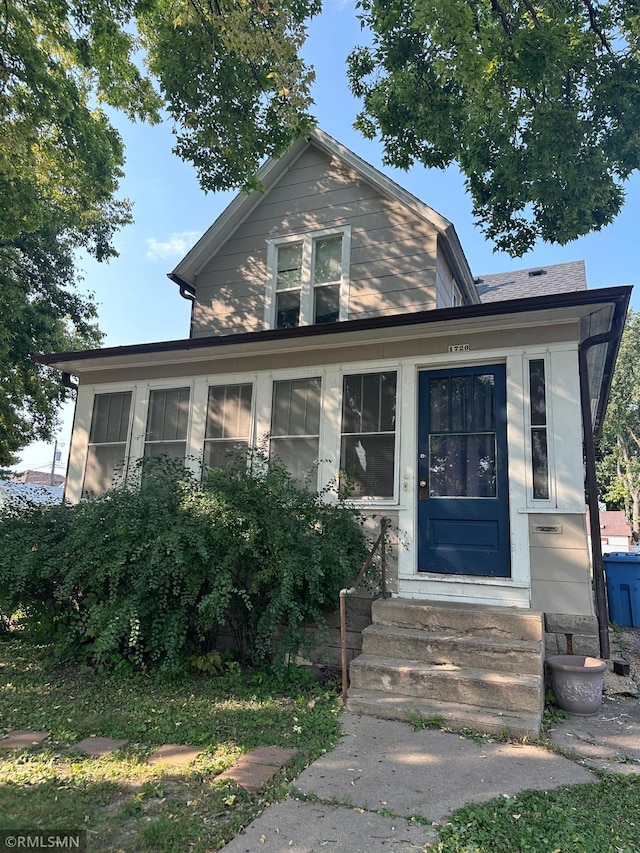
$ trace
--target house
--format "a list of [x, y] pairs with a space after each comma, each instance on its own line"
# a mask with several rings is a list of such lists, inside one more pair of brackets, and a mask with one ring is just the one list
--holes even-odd
[[11, 478], [12, 481], [17, 481], [42, 486], [50, 486], [63, 487], [65, 483], [65, 477], [60, 474], [29, 469], [17, 476]]
[[[491, 719], [458, 714], [459, 708], [499, 708], [491, 720], [515, 732], [536, 732], [542, 709], [542, 649], [564, 652], [570, 634], [575, 652], [599, 653], [606, 629], [606, 610], [594, 608], [585, 520], [583, 421], [588, 476], [593, 467], [592, 431], [600, 428], [631, 289], [623, 286], [588, 291], [582, 262], [473, 277], [452, 223], [318, 129], [261, 170], [264, 192], [238, 196], [168, 276], [192, 306], [187, 339], [42, 356], [38, 360], [78, 379], [77, 402], [66, 489], [69, 501], [106, 489], [133, 460], [162, 453], [219, 466], [230, 448], [247, 447], [264, 437], [298, 480], [320, 486], [346, 470], [355, 485], [354, 501], [370, 513], [389, 517], [402, 535], [391, 583], [393, 598], [373, 603], [373, 623], [362, 633], [363, 653], [351, 662], [351, 707], [393, 717], [436, 709], [446, 720], [490, 730]], [[392, 650], [402, 665], [385, 664]]]
[[[599, 514], [601, 549], [603, 554], [618, 552], [627, 552], [631, 551], [632, 529], [623, 511], [604, 510], [600, 509]], [[587, 532], [589, 544], [591, 539], [590, 518], [587, 514]]]

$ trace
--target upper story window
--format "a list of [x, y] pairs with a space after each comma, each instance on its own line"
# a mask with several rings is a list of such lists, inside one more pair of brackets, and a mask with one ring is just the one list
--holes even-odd
[[350, 248], [350, 230], [349, 227], [273, 241], [268, 244], [268, 259], [269, 279], [266, 292], [265, 323], [266, 328], [286, 329], [304, 325], [338, 322], [347, 318], [347, 301], [349, 252]]
[[83, 495], [90, 493], [100, 495], [117, 484], [125, 474], [125, 466], [131, 409], [132, 391], [96, 394], [94, 400], [83, 489]]

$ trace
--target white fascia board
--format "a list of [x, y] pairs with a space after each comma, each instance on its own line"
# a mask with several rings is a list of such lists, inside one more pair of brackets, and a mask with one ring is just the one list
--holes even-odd
[[249, 193], [239, 193], [190, 250], [169, 275], [174, 275], [194, 286], [195, 279], [202, 268], [208, 261], [231, 236], [265, 197], [266, 193], [273, 188], [284, 173], [298, 159], [309, 144], [306, 139], [298, 139], [281, 158], [269, 158], [260, 169], [257, 176], [265, 188], [266, 192], [256, 191]]

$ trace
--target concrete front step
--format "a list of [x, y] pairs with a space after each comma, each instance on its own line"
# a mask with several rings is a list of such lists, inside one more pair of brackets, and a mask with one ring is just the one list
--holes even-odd
[[515, 640], [481, 636], [458, 635], [453, 633], [440, 633], [374, 623], [365, 628], [362, 635], [362, 652], [371, 655], [414, 660], [440, 665], [449, 664], [461, 667], [513, 673], [539, 675], [543, 666], [543, 641]]
[[542, 614], [536, 611], [496, 606], [480, 606], [472, 604], [441, 602], [437, 604], [407, 599], [392, 598], [374, 600], [372, 607], [372, 618], [374, 623], [404, 628], [458, 634], [517, 640], [542, 641], [544, 636]]
[[352, 687], [356, 689], [375, 690], [394, 695], [419, 697], [428, 700], [439, 700], [506, 711], [536, 711], [542, 707], [543, 693], [542, 675], [531, 675], [503, 674], [484, 670], [425, 663], [419, 661], [362, 654], [350, 663], [350, 679]]
[[519, 739], [523, 738], [538, 739], [542, 720], [542, 710], [538, 713], [498, 711], [483, 707], [440, 701], [432, 701], [411, 696], [399, 696], [373, 690], [357, 689], [352, 687], [349, 691], [347, 707], [350, 711], [386, 719], [402, 720], [416, 723], [421, 718], [425, 720], [441, 718], [441, 725], [457, 731], [467, 729], [478, 732], [492, 734], [507, 734], [511, 737]]

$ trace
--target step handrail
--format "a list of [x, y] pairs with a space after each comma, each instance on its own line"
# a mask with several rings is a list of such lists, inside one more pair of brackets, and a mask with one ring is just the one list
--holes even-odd
[[341, 657], [342, 681], [342, 702], [345, 707], [347, 700], [347, 688], [348, 672], [346, 638], [346, 599], [347, 595], [355, 594], [358, 586], [379, 548], [381, 557], [380, 566], [382, 597], [387, 598], [386, 577], [386, 534], [389, 521], [385, 516], [380, 518], [380, 534], [364, 562], [352, 586], [348, 588], [341, 589], [339, 593], [340, 615]]

